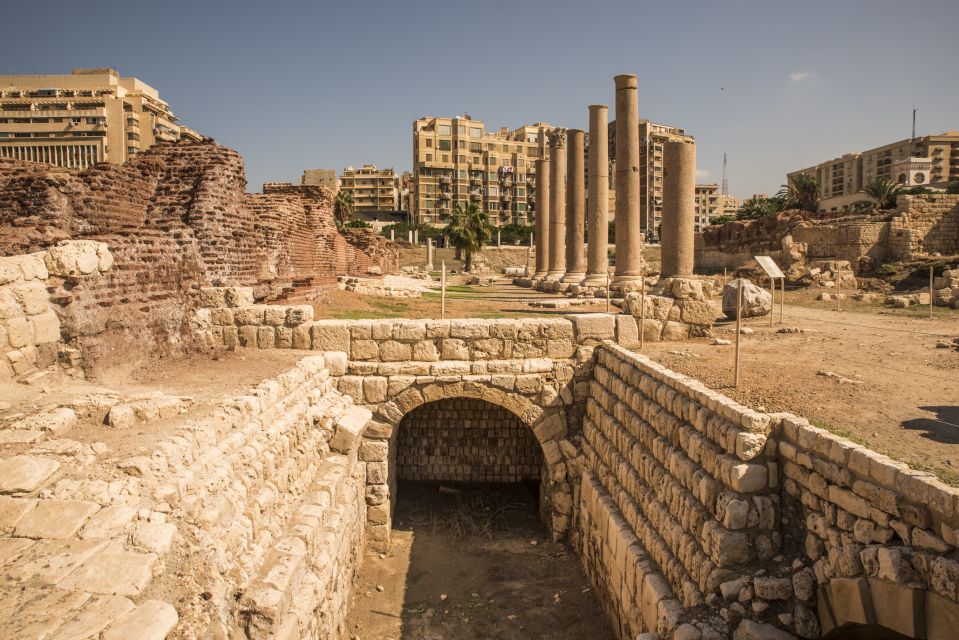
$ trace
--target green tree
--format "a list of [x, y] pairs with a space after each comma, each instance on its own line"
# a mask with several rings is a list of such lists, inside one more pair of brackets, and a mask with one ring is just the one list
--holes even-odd
[[895, 208], [897, 197], [903, 192], [903, 186], [886, 178], [877, 177], [866, 184], [863, 190], [867, 195], [875, 199], [877, 208], [882, 210]]
[[789, 180], [788, 184], [782, 186], [776, 197], [781, 199], [783, 204], [783, 210], [790, 209], [799, 209], [810, 212], [818, 212], [819, 204], [819, 193], [820, 185], [816, 179], [807, 175], [801, 174]]
[[337, 193], [334, 204], [334, 218], [337, 225], [340, 226], [351, 220], [354, 214], [354, 200], [351, 192], [341, 190]]
[[736, 216], [736, 219], [757, 219], [781, 211], [783, 207], [783, 202], [781, 198], [776, 197], [772, 198], [758, 197], [752, 197], [744, 200]]
[[710, 221], [710, 225], [722, 225], [734, 220], [734, 216], [728, 215], [720, 215], [713, 217]]
[[474, 254], [491, 241], [492, 233], [486, 213], [475, 203], [470, 202], [465, 204], [457, 204], [451, 215], [451, 220], [444, 231], [451, 244], [465, 256], [464, 265], [464, 271], [472, 271]]
[[949, 182], [946, 188], [946, 194], [959, 194], [959, 180], [956, 180]]
[[512, 245], [518, 244], [523, 245], [529, 244], [530, 235], [533, 233], [534, 227], [517, 223], [509, 223], [501, 227], [501, 239], [503, 244]]
[[346, 222], [342, 227], [347, 228], [370, 229], [374, 226], [362, 220], [356, 219]]

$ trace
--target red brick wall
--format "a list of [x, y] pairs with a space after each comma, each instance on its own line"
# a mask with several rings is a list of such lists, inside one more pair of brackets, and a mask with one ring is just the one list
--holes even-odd
[[121, 166], [104, 164], [81, 173], [50, 166], [0, 159], [0, 254], [9, 255], [41, 250], [69, 237], [105, 241], [116, 258], [115, 267], [101, 278], [65, 283], [54, 293], [65, 330], [73, 343], [105, 367], [134, 364], [138, 355], [181, 351], [188, 346], [189, 292], [194, 285], [248, 285], [265, 298], [296, 280], [331, 281], [339, 274], [363, 274], [375, 264], [386, 273], [396, 270], [396, 255], [390, 244], [368, 232], [339, 234], [333, 222], [333, 196], [324, 189], [292, 187], [263, 195], [246, 195], [243, 161], [237, 152], [211, 142], [157, 146]]

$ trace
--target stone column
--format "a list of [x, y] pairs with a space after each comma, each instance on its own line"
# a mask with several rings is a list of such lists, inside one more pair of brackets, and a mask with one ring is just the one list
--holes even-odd
[[549, 196], [550, 202], [550, 245], [549, 268], [547, 274], [547, 280], [559, 281], [566, 272], [566, 251], [565, 247], [566, 223], [566, 131], [562, 129], [554, 129], [550, 135], [550, 168], [551, 172]]
[[632, 74], [615, 76], [616, 104], [615, 139], [616, 164], [614, 173], [616, 196], [615, 216], [616, 230], [616, 267], [613, 282], [618, 284], [637, 281], [642, 278], [643, 249], [640, 222], [640, 196], [638, 106], [638, 78]]
[[536, 248], [534, 278], [540, 279], [545, 277], [548, 271], [550, 250], [549, 243], [550, 207], [550, 161], [546, 159], [541, 159], [536, 162], [535, 238]]
[[497, 238], [496, 242], [498, 247], [502, 246], [501, 245], [501, 227], [497, 227]]
[[693, 275], [694, 261], [695, 215], [695, 173], [696, 169], [695, 146], [684, 142], [665, 142], [663, 151], [664, 165], [663, 208], [661, 228], [662, 277]]
[[395, 242], [395, 229], [391, 229], [390, 232], [390, 238], [391, 242]]
[[587, 224], [589, 241], [588, 246], [587, 271], [583, 284], [594, 286], [603, 286], [607, 285], [608, 263], [608, 172], [609, 168], [608, 147], [608, 107], [604, 105], [590, 105], [589, 110], [589, 155], [588, 162], [589, 188]]
[[561, 281], [565, 283], [580, 284], [585, 277], [586, 266], [585, 261], [585, 212], [584, 131], [570, 128], [567, 132], [568, 151], [567, 160], [567, 201], [565, 242], [566, 246], [566, 271]]
[[426, 269], [431, 271], [433, 268], [434, 249], [433, 240], [428, 238], [426, 242], [427, 242], [427, 258]]

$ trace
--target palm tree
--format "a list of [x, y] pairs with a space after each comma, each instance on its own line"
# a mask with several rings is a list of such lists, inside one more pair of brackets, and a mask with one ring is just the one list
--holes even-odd
[[492, 235], [487, 216], [476, 203], [470, 202], [465, 204], [461, 203], [457, 204], [451, 215], [451, 219], [445, 230], [446, 234], [452, 245], [465, 255], [464, 272], [472, 271], [474, 253], [478, 251], [491, 240]]
[[866, 194], [875, 199], [877, 207], [882, 210], [895, 208], [897, 198], [903, 190], [903, 186], [888, 179], [877, 177], [866, 184], [863, 190]]
[[337, 193], [334, 205], [334, 218], [337, 226], [341, 226], [353, 218], [354, 210], [354, 200], [351, 192], [342, 190]]
[[803, 173], [789, 180], [789, 185], [783, 185], [776, 197], [782, 199], [784, 209], [798, 208], [804, 211], [815, 212], [819, 209], [819, 193], [820, 185], [816, 179]]
[[777, 210], [770, 198], [754, 197], [744, 200], [736, 217], [739, 219], [757, 219], [769, 214], [777, 212]]

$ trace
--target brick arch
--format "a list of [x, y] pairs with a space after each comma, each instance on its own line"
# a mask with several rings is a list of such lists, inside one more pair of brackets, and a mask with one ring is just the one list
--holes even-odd
[[[383, 500], [368, 517], [368, 527], [373, 533], [371, 541], [375, 547], [384, 548], [389, 545], [389, 528], [396, 492], [396, 440], [401, 422], [407, 414], [428, 403], [459, 398], [481, 400], [503, 408], [518, 417], [521, 422], [530, 428], [543, 453], [543, 470], [540, 493], [541, 504], [540, 513], [553, 539], [560, 539], [568, 532], [572, 506], [572, 486], [566, 472], [564, 451], [575, 451], [573, 445], [565, 440], [567, 432], [566, 422], [567, 404], [560, 394], [553, 395], [551, 401], [544, 404], [541, 392], [523, 393], [494, 384], [490, 376], [470, 376], [465, 375], [438, 381], [412, 383], [392, 399], [380, 404], [375, 415], [376, 425], [371, 434], [366, 435], [389, 443], [387, 462], [385, 496], [375, 495], [374, 501]], [[383, 481], [383, 468], [368, 466], [367, 473], [368, 496], [371, 486]]]
[[834, 578], [818, 588], [817, 609], [823, 638], [830, 640], [854, 640], [867, 637], [888, 640], [904, 638], [913, 639], [942, 639], [954, 637], [959, 621], [959, 605], [915, 583], [901, 584], [877, 578], [860, 576], [852, 578]]

